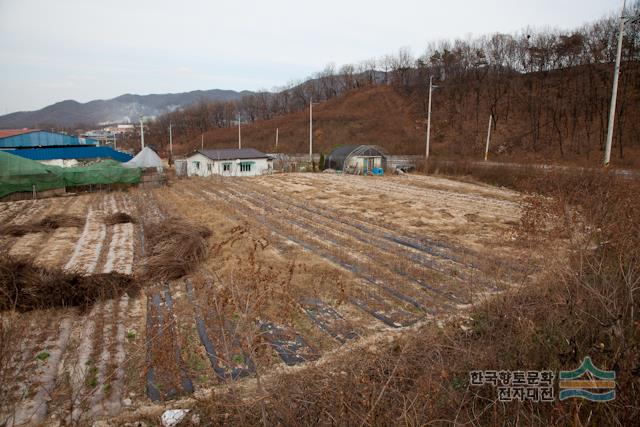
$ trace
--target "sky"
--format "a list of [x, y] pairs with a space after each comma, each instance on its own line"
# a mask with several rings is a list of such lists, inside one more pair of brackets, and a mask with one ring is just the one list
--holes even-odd
[[95, 99], [109, 99], [125, 93], [143, 94], [184, 92], [199, 89], [272, 90], [289, 82], [303, 79], [332, 63], [338, 66], [385, 55], [407, 46], [415, 56], [421, 55], [429, 41], [476, 36], [498, 32], [511, 33], [527, 27], [571, 29], [617, 11], [622, 3], [617, 0], [456, 0], [329, 0], [315, 1], [293, 0], [173, 0], [0, 0], [0, 114], [38, 109], [69, 98], [83, 103]]

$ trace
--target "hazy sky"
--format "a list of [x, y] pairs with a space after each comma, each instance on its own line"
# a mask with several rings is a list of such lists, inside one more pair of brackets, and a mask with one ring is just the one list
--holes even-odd
[[148, 94], [219, 88], [241, 90], [271, 89], [292, 80], [302, 79], [332, 62], [339, 65], [395, 52], [402, 47], [409, 47], [414, 55], [421, 55], [428, 41], [497, 32], [512, 32], [528, 26], [571, 28], [618, 10], [621, 4], [618, 0], [489, 0], [480, 1], [372, 0], [238, 0], [234, 1], [154, 0], [0, 0], [0, 114], [21, 110], [33, 110], [61, 100], [74, 99], [81, 102], [110, 98], [126, 93]]

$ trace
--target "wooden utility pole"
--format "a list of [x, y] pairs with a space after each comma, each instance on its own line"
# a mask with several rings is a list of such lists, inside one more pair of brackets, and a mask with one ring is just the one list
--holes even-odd
[[433, 86], [432, 81], [432, 76], [430, 76], [429, 83], [429, 95], [428, 102], [427, 125], [426, 147], [425, 154], [425, 173], [428, 173], [428, 162], [430, 147], [430, 134], [431, 112], [431, 103]]
[[172, 145], [172, 124], [170, 121], [169, 132], [169, 136], [170, 154], [170, 155], [171, 160], [173, 156]]
[[276, 128], [276, 135], [275, 144], [275, 148], [276, 154], [278, 149], [278, 144], [279, 130], [280, 129]]
[[490, 141], [491, 131], [492, 119], [492, 115], [490, 115], [489, 119], [489, 123], [488, 127], [486, 145], [484, 159], [485, 163], [488, 159], [488, 154]]
[[310, 100], [310, 106], [309, 127], [309, 160], [312, 164], [313, 162], [312, 152], [313, 142], [313, 130], [312, 115], [312, 111], [313, 103], [311, 98]]
[[238, 148], [241, 149], [241, 119], [239, 115], [238, 118]]
[[141, 114], [140, 118], [141, 134], [141, 149], [144, 149], [144, 130], [143, 121], [143, 117]]
[[201, 134], [201, 149], [204, 150], [204, 147], [203, 134]]

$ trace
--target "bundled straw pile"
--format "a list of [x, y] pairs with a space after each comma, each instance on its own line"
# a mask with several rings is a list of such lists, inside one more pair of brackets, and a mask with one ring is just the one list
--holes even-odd
[[147, 258], [145, 262], [145, 275], [152, 279], [176, 279], [193, 272], [199, 263], [208, 255], [209, 249], [206, 239], [212, 235], [211, 231], [206, 227], [194, 224], [178, 218], [169, 218], [157, 223], [145, 227], [145, 233], [149, 249]]

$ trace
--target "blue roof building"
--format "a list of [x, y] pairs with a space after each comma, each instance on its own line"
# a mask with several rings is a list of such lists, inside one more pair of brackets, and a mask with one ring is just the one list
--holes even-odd
[[69, 147], [33, 148], [21, 149], [3, 150], [7, 153], [29, 159], [38, 161], [61, 160], [69, 160], [74, 159], [78, 160], [101, 159], [109, 158], [121, 162], [127, 162], [133, 158], [131, 155], [114, 149], [110, 147], [84, 146], [67, 146]]
[[121, 162], [126, 162], [132, 159], [132, 155], [104, 146], [99, 146], [98, 140], [48, 131], [24, 129], [22, 130], [0, 130], [0, 150], [25, 158], [38, 161], [70, 160], [111, 159]]
[[93, 139], [85, 138], [53, 132], [40, 130], [26, 130], [6, 130], [0, 131], [0, 149], [19, 148], [53, 147], [72, 146], [95, 146], [99, 145], [97, 140]]

